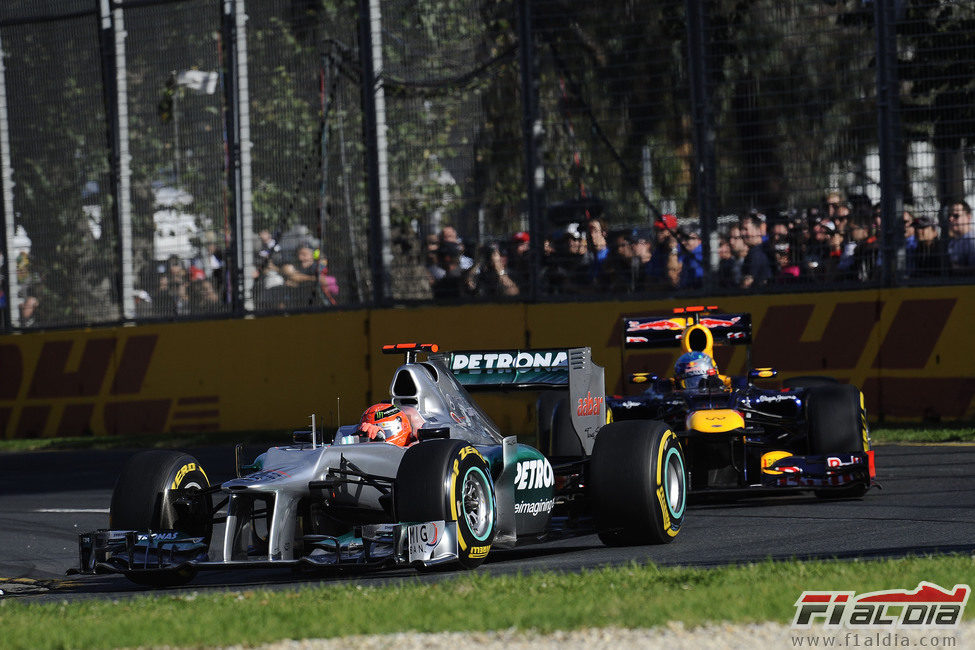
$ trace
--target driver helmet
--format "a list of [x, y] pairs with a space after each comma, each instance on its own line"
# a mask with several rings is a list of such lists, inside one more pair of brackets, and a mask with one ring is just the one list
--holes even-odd
[[405, 446], [410, 443], [413, 435], [413, 427], [408, 416], [398, 407], [390, 403], [383, 402], [370, 406], [364, 413], [360, 421], [359, 430], [369, 435], [369, 439], [377, 439], [400, 446]]
[[677, 383], [687, 389], [695, 389], [699, 387], [703, 380], [709, 376], [718, 376], [718, 371], [711, 357], [706, 353], [698, 351], [691, 351], [680, 356], [675, 365], [674, 372]]

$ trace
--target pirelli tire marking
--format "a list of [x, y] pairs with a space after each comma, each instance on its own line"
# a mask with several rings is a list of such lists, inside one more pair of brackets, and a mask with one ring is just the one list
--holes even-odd
[[860, 425], [863, 443], [863, 451], [870, 451], [871, 447], [870, 443], [869, 430], [867, 419], [863, 392], [859, 391], [859, 413]]
[[668, 429], [663, 436], [658, 447], [655, 481], [655, 491], [658, 504], [660, 508], [664, 531], [671, 537], [675, 537], [679, 533], [686, 502], [686, 491], [684, 487], [685, 469], [675, 433]]
[[[203, 468], [194, 462], [183, 465], [177, 472], [169, 489], [193, 488], [202, 489], [210, 485], [209, 480]], [[202, 476], [204, 480], [203, 485], [199, 481], [191, 480], [184, 485], [182, 481], [193, 472], [199, 472]]]
[[495, 504], [489, 476], [485, 470], [487, 463], [481, 454], [473, 446], [466, 446], [460, 450], [458, 457], [454, 459], [449, 479], [450, 487], [450, 517], [457, 522], [458, 550], [470, 559], [483, 559], [490, 550], [494, 532], [495, 520]]

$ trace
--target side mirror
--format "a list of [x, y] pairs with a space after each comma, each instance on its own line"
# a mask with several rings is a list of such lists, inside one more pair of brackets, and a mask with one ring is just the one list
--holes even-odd
[[770, 367], [765, 367], [763, 368], [755, 368], [750, 370], [748, 375], [750, 380], [761, 379], [767, 379], [777, 377], [777, 370]]

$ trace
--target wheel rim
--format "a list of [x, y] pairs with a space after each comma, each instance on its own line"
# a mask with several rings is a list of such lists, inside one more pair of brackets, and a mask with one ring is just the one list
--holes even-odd
[[676, 449], [671, 448], [668, 452], [665, 460], [664, 485], [668, 508], [672, 516], [678, 518], [682, 515], [685, 506], [684, 473], [683, 462], [679, 453]]
[[485, 478], [482, 472], [476, 468], [470, 468], [465, 476], [462, 491], [461, 514], [475, 539], [482, 541], [488, 537], [493, 527], [493, 501]]

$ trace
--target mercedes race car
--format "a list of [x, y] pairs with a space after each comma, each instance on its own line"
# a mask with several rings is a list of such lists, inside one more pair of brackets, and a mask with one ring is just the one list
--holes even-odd
[[[748, 345], [753, 340], [750, 313], [717, 313], [717, 307], [688, 307], [676, 309], [672, 316], [623, 318], [624, 349], [680, 347], [682, 353], [676, 369], [690, 372], [687, 376], [660, 377], [644, 372], [633, 373], [629, 380], [647, 386], [641, 395], [606, 398], [614, 421], [649, 420], [665, 422], [679, 439], [687, 464], [688, 485], [691, 493], [722, 492], [760, 488], [809, 488], [822, 498], [863, 496], [876, 474], [862, 394], [856, 386], [843, 384], [829, 377], [805, 376], [785, 380], [782, 388], [767, 389], [756, 386], [754, 380], [773, 378], [777, 373], [773, 368], [753, 368], [743, 377], [722, 376], [713, 362], [715, 345]], [[697, 374], [680, 364], [704, 361]]]
[[[400, 409], [413, 409], [423, 419], [415, 442], [405, 447], [361, 436], [361, 423], [339, 427], [330, 441], [321, 441], [313, 419], [311, 430], [294, 432], [293, 443], [271, 448], [248, 464], [236, 448], [237, 477], [214, 485], [198, 461], [184, 452], [148, 450], [131, 457], [118, 478], [111, 501], [109, 529], [80, 534], [80, 573], [120, 572], [139, 584], [163, 586], [187, 583], [199, 570], [280, 567], [320, 569], [452, 565], [470, 569], [482, 563], [492, 549], [596, 532], [606, 544], [643, 544], [671, 542], [682, 528], [686, 496], [684, 460], [677, 438], [664, 423], [635, 420], [607, 425], [602, 397], [573, 413], [568, 422], [581, 454], [555, 463], [538, 450], [501, 433], [451, 371], [462, 356], [441, 354], [434, 345], [401, 344], [385, 347], [383, 351], [406, 356], [390, 382], [390, 403]], [[591, 361], [589, 348], [550, 351], [528, 371], [521, 352], [501, 355], [495, 376], [523, 388], [557, 386], [582, 395], [604, 395], [604, 372]]]

